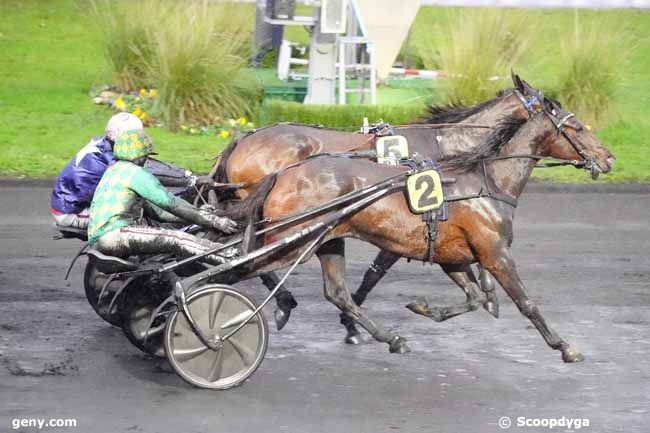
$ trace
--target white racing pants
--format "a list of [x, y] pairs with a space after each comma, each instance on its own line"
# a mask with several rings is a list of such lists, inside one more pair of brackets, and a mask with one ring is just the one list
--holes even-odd
[[[138, 226], [128, 226], [108, 232], [99, 238], [95, 244], [96, 248], [102, 253], [125, 258], [131, 255], [171, 253], [183, 258], [202, 253], [220, 246], [220, 244], [206, 239], [202, 239], [182, 231]], [[219, 253], [219, 255], [213, 254], [206, 256], [204, 260], [211, 264], [217, 265], [236, 255], [236, 248], [231, 248]]]
[[68, 227], [80, 229], [87, 229], [89, 220], [88, 209], [84, 209], [83, 211], [78, 214], [66, 214], [60, 213], [52, 209], [51, 214], [56, 224], [63, 227]]

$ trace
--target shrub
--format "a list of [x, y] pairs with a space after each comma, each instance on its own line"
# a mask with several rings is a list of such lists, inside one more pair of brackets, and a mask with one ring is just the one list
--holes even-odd
[[493, 97], [496, 91], [508, 85], [511, 68], [519, 68], [524, 61], [524, 54], [533, 33], [530, 23], [526, 20], [523, 12], [509, 10], [479, 9], [463, 9], [451, 12], [448, 19], [441, 24], [439, 31], [444, 37], [439, 38], [436, 44], [425, 44], [419, 48], [426, 67], [430, 69], [440, 68], [449, 76], [443, 83], [444, 102], [456, 102], [466, 104], [474, 104]]
[[334, 106], [305, 105], [294, 102], [272, 100], [264, 103], [261, 107], [258, 117], [258, 123], [263, 125], [281, 122], [293, 122], [319, 125], [352, 131], [359, 130], [363, 123], [363, 118], [367, 117], [371, 124], [382, 120], [395, 125], [416, 121], [421, 118], [425, 111], [424, 105], [406, 106], [397, 105], [393, 106], [382, 105], [370, 106], [356, 105]]
[[227, 1], [201, 0], [188, 0], [181, 2], [161, 0], [145, 0], [138, 2], [121, 2], [116, 4], [105, 0], [105, 3], [95, 3], [95, 9], [107, 25], [106, 38], [106, 53], [108, 61], [122, 90], [137, 90], [142, 87], [152, 87], [158, 90], [158, 97], [152, 113], [169, 128], [176, 131], [181, 124], [208, 125], [218, 123], [226, 117], [237, 117], [250, 113], [259, 96], [258, 83], [245, 72], [250, 43], [250, 8], [243, 9]]
[[109, 0], [91, 0], [91, 4], [95, 18], [100, 24], [105, 36], [105, 57], [115, 77], [116, 84], [125, 91], [136, 90], [147, 86], [146, 65], [151, 59], [153, 52], [152, 30], [155, 26], [155, 20], [149, 11], [156, 10], [160, 15], [160, 2], [153, 0], [144, 0], [129, 4], [128, 8]]
[[247, 59], [241, 55], [248, 40], [232, 12], [232, 6], [198, 0], [175, 3], [163, 25], [154, 34], [153, 39], [155, 48], [151, 63], [147, 64], [147, 72], [152, 84], [159, 92], [158, 104], [156, 108], [161, 120], [173, 130], [183, 123], [213, 124], [228, 116], [237, 116], [250, 113], [250, 107], [258, 96], [258, 83], [244, 71]]
[[588, 25], [581, 25], [575, 11], [574, 34], [564, 36], [561, 51], [563, 63], [556, 90], [563, 102], [583, 120], [592, 124], [601, 126], [617, 116], [616, 98], [622, 88], [624, 88], [630, 75], [628, 59], [634, 46], [624, 23], [608, 21], [606, 25], [598, 20], [591, 20]]

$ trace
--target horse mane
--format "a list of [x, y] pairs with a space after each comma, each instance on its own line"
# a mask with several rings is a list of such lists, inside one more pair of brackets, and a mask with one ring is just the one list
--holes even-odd
[[493, 106], [502, 98], [509, 95], [513, 90], [508, 88], [498, 91], [495, 98], [479, 103], [473, 106], [468, 107], [454, 101], [445, 105], [427, 105], [425, 117], [419, 123], [435, 124], [448, 123], [459, 123], [471, 116]]
[[519, 129], [526, 123], [527, 119], [513, 116], [509, 116], [500, 120], [496, 127], [480, 145], [475, 149], [457, 154], [444, 157], [439, 160], [441, 167], [456, 170], [463, 172], [471, 170], [484, 159], [496, 156], [503, 146], [512, 139]]

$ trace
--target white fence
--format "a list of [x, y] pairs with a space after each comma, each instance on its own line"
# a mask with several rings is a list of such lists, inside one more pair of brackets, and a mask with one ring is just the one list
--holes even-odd
[[[650, 0], [421, 0], [423, 5], [451, 6], [486, 7], [507, 7], [530, 8], [650, 8]], [[255, 3], [257, 0], [233, 0], [244, 3]], [[298, 0], [299, 4], [305, 1]], [[399, 0], [394, 1], [399, 2]]]
[[422, 0], [422, 5], [455, 6], [466, 6], [477, 7], [481, 6], [498, 7], [542, 8], [640, 8], [650, 8], [650, 0]]

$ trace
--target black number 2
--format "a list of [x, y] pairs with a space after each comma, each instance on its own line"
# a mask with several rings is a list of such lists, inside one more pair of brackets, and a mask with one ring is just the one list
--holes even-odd
[[425, 188], [418, 200], [418, 207], [422, 209], [431, 206], [438, 204], [438, 197], [433, 194], [435, 187], [434, 181], [431, 177], [427, 176], [421, 176], [416, 179], [415, 184], [416, 190], [420, 190], [424, 183]]

